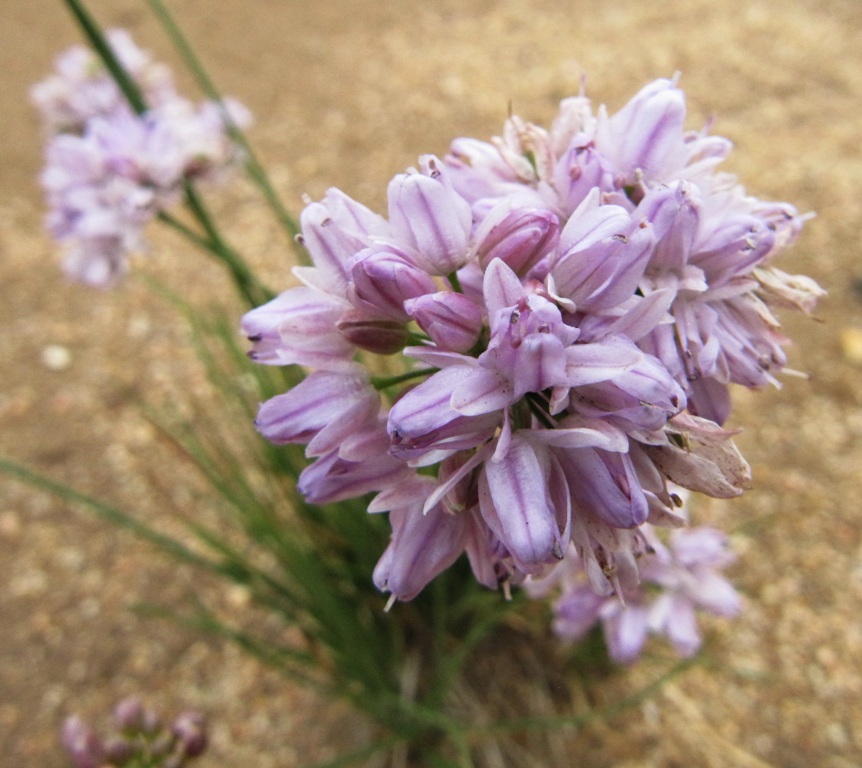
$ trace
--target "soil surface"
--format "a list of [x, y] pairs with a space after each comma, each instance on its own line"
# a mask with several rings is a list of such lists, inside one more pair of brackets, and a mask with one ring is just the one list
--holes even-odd
[[[731, 531], [741, 558], [731, 573], [746, 599], [746, 612], [734, 622], [708, 622], [704, 660], [625, 713], [576, 733], [553, 734], [529, 764], [603, 766], [762, 766], [847, 768], [862, 765], [862, 481], [862, 257], [861, 253], [862, 7], [857, 0], [673, 0], [663, 3], [551, 0], [468, 0], [349, 2], [345, 0], [172, 0], [171, 6], [222, 90], [241, 99], [256, 116], [251, 136], [292, 210], [334, 185], [382, 211], [387, 180], [427, 152], [442, 154], [455, 136], [497, 135], [510, 107], [524, 118], [547, 124], [561, 98], [576, 93], [585, 72], [591, 97], [615, 110], [648, 80], [681, 71], [693, 129], [715, 115], [714, 130], [737, 144], [728, 165], [757, 197], [788, 201], [817, 215], [778, 266], [812, 276], [831, 292], [815, 319], [786, 317], [792, 368], [811, 373], [810, 380], [785, 377], [782, 390], [735, 393], [734, 425], [744, 428], [737, 441], [752, 465], [755, 487], [738, 501], [698, 503], [694, 515]], [[241, 312], [222, 274], [170, 233], [152, 227], [152, 252], [117, 291], [98, 292], [64, 282], [55, 246], [41, 230], [42, 204], [36, 180], [41, 160], [40, 130], [27, 100], [27, 87], [47, 73], [57, 52], [80, 39], [60, 0], [5, 1], [0, 36], [3, 142], [0, 148], [0, 453], [133, 512], [166, 531], [178, 530], [171, 508], [195, 508], [198, 486], [158, 441], [139, 404], [190, 414], [207, 389], [182, 320], [140, 277], [154, 276], [201, 306]], [[213, 747], [200, 766], [303, 766], [365, 738], [362, 723], [344, 708], [296, 688], [230, 646], [129, 610], [140, 602], [182, 607], [196, 588], [228, 609], [242, 610], [244, 597], [181, 567], [81, 508], [2, 477], [0, 486], [0, 765], [57, 768], [68, 764], [57, 743], [58, 725], [73, 710], [97, 722], [121, 696], [137, 693], [167, 714], [192, 705], [206, 710], [213, 724]], [[274, 287], [287, 285], [291, 255], [286, 241], [247, 188], [211, 197], [232, 238]], [[104, 25], [128, 27], [140, 44], [173, 64], [177, 61], [142, 0], [102, 0], [91, 5]], [[665, 661], [655, 657], [608, 680], [608, 700], [639, 690]]]

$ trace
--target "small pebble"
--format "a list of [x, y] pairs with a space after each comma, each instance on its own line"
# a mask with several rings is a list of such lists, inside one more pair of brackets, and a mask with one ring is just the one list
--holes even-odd
[[72, 356], [69, 349], [61, 345], [51, 344], [43, 348], [41, 355], [42, 364], [50, 370], [59, 371], [67, 369], [71, 364], [72, 360]]
[[12, 539], [17, 538], [21, 531], [22, 527], [21, 521], [19, 516], [15, 511], [7, 510], [0, 513], [0, 534], [3, 538]]
[[849, 362], [855, 365], [862, 365], [862, 329], [850, 326], [841, 329], [840, 336], [840, 340], [843, 356]]

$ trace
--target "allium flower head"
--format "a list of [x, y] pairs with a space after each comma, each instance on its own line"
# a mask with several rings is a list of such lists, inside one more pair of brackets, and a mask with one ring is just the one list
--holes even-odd
[[741, 608], [740, 597], [720, 571], [735, 560], [724, 534], [712, 528], [697, 527], [672, 531], [667, 546], [650, 526], [645, 526], [642, 531], [648, 546], [639, 563], [641, 582], [636, 586], [626, 588], [620, 596], [600, 596], [591, 588], [581, 561], [573, 554], [547, 578], [527, 583], [528, 592], [535, 597], [554, 595], [554, 629], [559, 636], [569, 641], [581, 639], [597, 623], [602, 625], [610, 658], [619, 663], [630, 663], [640, 655], [649, 633], [665, 635], [680, 656], [689, 657], [696, 653], [702, 642], [695, 615], [697, 609], [720, 616], [735, 616]]
[[119, 702], [114, 709], [114, 729], [104, 740], [77, 715], [70, 716], [63, 724], [61, 738], [63, 746], [77, 768], [117, 768], [134, 765], [152, 768], [182, 768], [205, 751], [208, 743], [206, 720], [200, 712], [189, 710], [181, 713], [170, 723], [164, 724], [156, 712], [148, 708], [136, 697], [129, 697]]
[[[500, 200], [516, 196], [559, 213], [563, 224], [562, 241], [575, 220], [580, 233], [587, 225], [613, 227], [614, 206], [629, 210], [638, 226], [648, 223], [655, 242], [648, 247], [644, 262], [630, 261], [612, 284], [623, 288], [623, 276], [636, 282], [636, 294], [666, 305], [674, 323], [662, 323], [637, 339], [642, 349], [659, 358], [688, 394], [690, 411], [723, 424], [730, 412], [729, 383], [756, 388], [778, 384], [777, 376], [786, 365], [785, 340], [771, 307], [788, 306], [810, 312], [823, 292], [810, 278], [788, 275], [770, 266], [773, 258], [796, 239], [804, 220], [789, 204], [763, 202], [747, 195], [733, 176], [715, 170], [732, 148], [728, 139], [685, 130], [686, 100], [675, 79], [651, 82], [620, 110], [611, 115], [603, 105], [595, 116], [587, 97], [565, 100], [550, 132], [511, 117], [502, 137], [489, 144], [467, 140], [454, 141], [447, 160], [453, 185], [468, 198], [481, 218]], [[585, 270], [580, 259], [563, 258], [554, 277], [565, 289]], [[613, 266], [603, 264], [584, 286], [601, 285]], [[621, 244], [634, 230], [618, 229], [617, 238]]]
[[[685, 600], [707, 606], [705, 571], [679, 554], [661, 560], [650, 525], [684, 526], [677, 485], [719, 497], [739, 496], [750, 482], [748, 466], [724, 428], [730, 382], [756, 387], [773, 382], [786, 361], [769, 302], [810, 310], [819, 289], [810, 281], [776, 272], [769, 262], [797, 236], [802, 220], [790, 206], [748, 198], [730, 177], [714, 172], [731, 147], [726, 140], [684, 130], [685, 100], [674, 79], [649, 84], [620, 112], [594, 111], [585, 95], [566, 100], [548, 131], [513, 116], [493, 142], [457, 139], [444, 160], [424, 155], [418, 169], [396, 176], [388, 187], [388, 219], [333, 189], [302, 214], [302, 238], [314, 266], [294, 269], [301, 283], [243, 319], [253, 358], [267, 364], [297, 364], [311, 369], [304, 383], [262, 405], [257, 426], [272, 441], [304, 443], [312, 463], [300, 476], [299, 490], [312, 502], [328, 502], [374, 492], [368, 511], [389, 513], [394, 535], [373, 577], [395, 599], [409, 599], [464, 552], [478, 580], [491, 587], [554, 574], [575, 562], [592, 597], [582, 596], [584, 606], [631, 605], [624, 622], [634, 624], [645, 564], [662, 561], [661, 583], [679, 597], [662, 616], [683, 616]], [[683, 634], [659, 621], [657, 608], [651, 618], [683, 646]], [[640, 648], [636, 633], [624, 636], [626, 649]]]
[[152, 218], [176, 204], [186, 180], [216, 181], [242, 157], [228, 134], [225, 114], [236, 125], [246, 125], [251, 117], [238, 102], [193, 104], [176, 94], [168, 71], [136, 46], [126, 32], [115, 29], [106, 36], [116, 56], [137, 85], [150, 109], [137, 116], [97, 56], [83, 47], [75, 47], [58, 59], [58, 72], [33, 88], [31, 96], [42, 115], [47, 132], [46, 165], [41, 178], [50, 211], [47, 218], [48, 231], [66, 247], [65, 270], [72, 279], [96, 286], [110, 286], [124, 274], [129, 252], [147, 250], [143, 230]]

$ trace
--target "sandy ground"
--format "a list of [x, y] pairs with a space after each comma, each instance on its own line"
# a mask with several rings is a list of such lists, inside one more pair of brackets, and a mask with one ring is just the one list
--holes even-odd
[[[812, 275], [831, 291], [815, 321], [788, 317], [792, 367], [812, 373], [810, 382], [789, 378], [781, 391], [737, 392], [734, 422], [745, 429], [738, 442], [752, 464], [756, 487], [739, 501], [699, 504], [696, 515], [732, 531], [742, 558], [732, 574], [746, 597], [747, 611], [733, 623], [709, 623], [705, 660], [634, 709], [583, 732], [558, 736], [536, 759], [546, 765], [632, 766], [862, 766], [862, 553], [859, 530], [862, 453], [862, 324], [860, 286], [862, 75], [862, 9], [857, 0], [756, 0], [641, 2], [518, 0], [401, 1], [173, 0], [172, 6], [223, 90], [242, 99], [257, 117], [252, 135], [287, 202], [297, 210], [303, 192], [317, 198], [332, 184], [381, 210], [388, 179], [425, 152], [442, 153], [455, 135], [486, 137], [498, 132], [510, 103], [521, 116], [543, 123], [587, 72], [591, 97], [617, 108], [647, 80], [682, 70], [693, 128], [716, 114], [715, 130], [738, 145], [729, 165], [757, 196], [788, 201], [818, 214], [779, 267]], [[139, 691], [168, 713], [192, 705], [206, 709], [214, 724], [212, 751], [202, 766], [301, 766], [363, 736], [359, 722], [341, 708], [288, 685], [234, 649], [128, 611], [143, 600], [182, 606], [195, 587], [229, 607], [241, 608], [241, 599], [170, 563], [146, 546], [49, 496], [0, 478], [0, 765], [55, 767], [66, 765], [55, 736], [62, 717], [73, 710], [97, 718], [120, 696]], [[198, 496], [183, 467], [167, 459], [140, 413], [140, 400], [182, 410], [206, 390], [180, 320], [135, 277], [111, 294], [66, 285], [58, 271], [55, 249], [41, 230], [41, 202], [34, 180], [40, 164], [39, 130], [26, 100], [26, 87], [46, 73], [56, 52], [79, 39], [59, 0], [4, 0], [0, 40], [3, 142], [0, 151], [0, 452], [130, 509], [172, 531], [171, 503], [193, 508]], [[214, 200], [235, 239], [274, 286], [285, 283], [290, 256], [284, 240], [241, 186], [238, 192]], [[239, 312], [221, 275], [169, 234], [153, 230], [153, 258], [140, 269], [188, 292], [195, 302]], [[93, 2], [102, 23], [129, 27], [143, 46], [174, 60], [141, 1]], [[637, 690], [663, 662], [651, 661], [608, 682], [607, 699]], [[51, 344], [69, 351], [68, 366], [44, 356]]]

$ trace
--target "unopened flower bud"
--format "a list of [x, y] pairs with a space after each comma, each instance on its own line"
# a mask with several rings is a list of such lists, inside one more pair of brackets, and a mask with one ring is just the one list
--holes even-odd
[[199, 712], [190, 710], [182, 713], [173, 721], [172, 732], [177, 738], [186, 757], [197, 757], [205, 751], [208, 742], [205, 717]]
[[521, 277], [553, 249], [558, 239], [559, 225], [557, 218], [551, 211], [528, 207], [514, 207], [508, 200], [494, 208], [483, 221], [476, 233], [477, 253], [481, 266], [485, 269], [494, 258], [499, 258]]
[[95, 733], [80, 717], [73, 715], [65, 720], [62, 728], [61, 741], [63, 746], [70, 756], [76, 768], [101, 768], [106, 757], [104, 745]]
[[105, 746], [105, 755], [107, 762], [111, 765], [124, 765], [135, 753], [135, 746], [130, 742], [121, 738], [113, 738], [108, 741]]
[[417, 265], [432, 275], [448, 275], [463, 266], [467, 259], [468, 241], [472, 223], [471, 207], [453, 188], [441, 164], [433, 156], [422, 157], [423, 171], [397, 175], [389, 185], [389, 218], [396, 241], [408, 244], [414, 252]]
[[371, 308], [377, 314], [384, 314], [394, 320], [406, 320], [407, 316], [404, 310], [404, 301], [413, 298], [436, 291], [437, 287], [433, 280], [409, 261], [407, 256], [387, 248], [362, 252], [351, 270], [353, 296], [351, 298], [358, 307], [362, 304]]
[[408, 333], [405, 324], [384, 318], [370, 316], [358, 310], [347, 310], [341, 317], [337, 324], [337, 328], [348, 341], [356, 346], [374, 353], [384, 355], [394, 354], [404, 348], [408, 338]]
[[405, 308], [410, 315], [440, 348], [448, 351], [467, 352], [475, 345], [483, 325], [483, 314], [481, 308], [473, 301], [462, 294], [449, 291], [445, 291], [422, 296], [405, 302]]
[[132, 696], [122, 700], [115, 706], [114, 713], [114, 719], [117, 725], [121, 730], [128, 731], [138, 731], [143, 729], [144, 717], [145, 711], [141, 701], [138, 697]]

